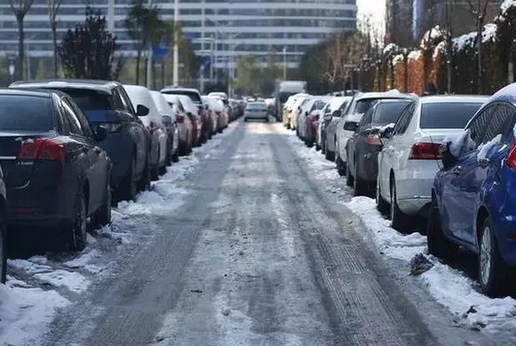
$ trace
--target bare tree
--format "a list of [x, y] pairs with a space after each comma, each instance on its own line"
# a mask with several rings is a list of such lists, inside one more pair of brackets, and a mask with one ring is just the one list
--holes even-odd
[[341, 78], [342, 68], [343, 67], [341, 63], [343, 57], [344, 51], [341, 47], [341, 39], [339, 34], [334, 40], [330, 41], [325, 51], [325, 56], [324, 73], [322, 76], [323, 80], [327, 82], [332, 89], [335, 88]]
[[476, 39], [477, 47], [477, 90], [478, 94], [481, 94], [483, 89], [482, 76], [483, 73], [482, 68], [483, 64], [482, 57], [482, 35], [486, 14], [487, 10], [490, 0], [476, 0], [476, 5], [473, 4], [473, 0], [467, 0], [468, 8], [470, 13], [474, 16], [476, 21], [477, 35]]
[[58, 78], [58, 57], [57, 34], [57, 16], [59, 12], [60, 7], [63, 0], [47, 0], [49, 19], [51, 30], [53, 49], [53, 68], [54, 78]]
[[34, 0], [9, 0], [11, 8], [15, 16], [17, 21], [19, 34], [18, 43], [18, 76], [20, 80], [23, 79], [24, 67], [23, 69], [24, 63], [24, 19], [26, 15], [30, 10]]

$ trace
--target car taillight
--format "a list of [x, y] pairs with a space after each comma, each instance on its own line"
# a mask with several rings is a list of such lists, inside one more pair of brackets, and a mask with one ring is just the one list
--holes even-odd
[[409, 160], [433, 160], [442, 158], [440, 151], [440, 144], [434, 143], [415, 143], [412, 147], [409, 156]]
[[107, 123], [99, 125], [102, 127], [108, 132], [113, 133], [120, 132], [122, 125], [121, 124], [113, 123]]
[[513, 140], [509, 149], [508, 154], [505, 160], [505, 164], [510, 168], [514, 170], [516, 170], [516, 140]]
[[176, 114], [176, 119], [177, 123], [184, 123], [184, 115], [180, 114]]
[[365, 140], [366, 144], [371, 145], [381, 145], [381, 142], [379, 136], [375, 134], [371, 134], [367, 136], [366, 135]]
[[18, 160], [39, 160], [60, 161], [64, 161], [65, 154], [63, 145], [54, 141], [50, 139], [37, 139], [35, 140], [27, 141], [22, 144], [19, 150], [17, 157]]

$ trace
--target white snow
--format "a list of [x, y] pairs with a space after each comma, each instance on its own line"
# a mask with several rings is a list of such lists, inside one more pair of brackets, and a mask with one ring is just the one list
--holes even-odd
[[489, 23], [484, 26], [484, 29], [482, 33], [482, 39], [483, 43], [492, 42], [494, 41], [496, 37], [497, 25], [493, 23]]
[[455, 158], [459, 157], [460, 153], [463, 148], [474, 149], [475, 145], [474, 141], [471, 139], [469, 130], [463, 130], [459, 132], [446, 135], [442, 143], [445, 144], [449, 144], [449, 148], [451, 155], [455, 157]]
[[491, 140], [485, 144], [480, 146], [480, 150], [477, 155], [477, 160], [481, 160], [485, 159], [487, 155], [492, 148], [494, 146], [499, 143], [500, 143], [501, 139], [501, 134], [499, 134]]
[[408, 55], [408, 60], [417, 60], [421, 57], [422, 53], [420, 50], [412, 50]]
[[453, 45], [455, 49], [455, 50], [460, 51], [464, 50], [467, 46], [471, 47], [474, 45], [477, 34], [476, 32], [469, 32], [471, 33], [464, 34], [460, 36], [453, 39]]
[[516, 0], [505, 0], [501, 5], [500, 7], [502, 15], [505, 14], [510, 7], [516, 6]]
[[388, 55], [392, 53], [397, 51], [399, 48], [396, 44], [392, 43], [387, 44], [383, 50], [383, 55]]
[[395, 66], [396, 65], [399, 63], [403, 63], [404, 61], [404, 55], [402, 54], [398, 54], [393, 58], [392, 62]]

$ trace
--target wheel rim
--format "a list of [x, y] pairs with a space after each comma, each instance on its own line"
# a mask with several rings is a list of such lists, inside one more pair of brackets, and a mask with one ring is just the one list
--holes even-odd
[[480, 256], [480, 268], [481, 280], [484, 285], [487, 285], [489, 280], [491, 269], [491, 261], [492, 245], [490, 231], [490, 227], [486, 226], [483, 231], [481, 243]]

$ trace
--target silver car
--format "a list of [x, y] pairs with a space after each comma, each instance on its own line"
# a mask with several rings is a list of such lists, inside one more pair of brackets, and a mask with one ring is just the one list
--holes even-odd
[[267, 123], [269, 120], [269, 112], [267, 106], [264, 102], [249, 102], [246, 107], [244, 113], [244, 121], [247, 122], [249, 118], [250, 119], [261, 119], [266, 121]]

